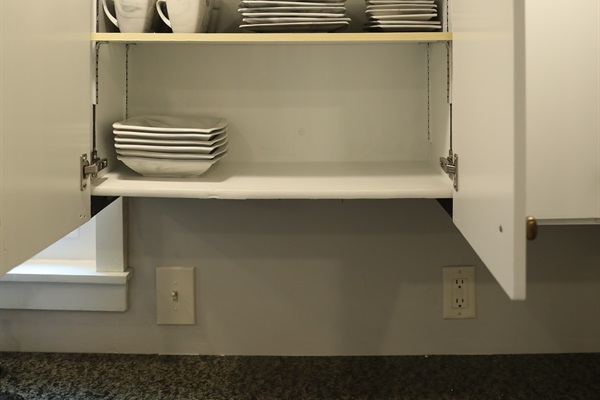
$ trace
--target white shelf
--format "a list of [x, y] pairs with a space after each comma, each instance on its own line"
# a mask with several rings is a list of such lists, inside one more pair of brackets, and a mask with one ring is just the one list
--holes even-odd
[[347, 33], [342, 33], [193, 33], [189, 34], [181, 33], [92, 33], [91, 41], [132, 43], [214, 43], [219, 44], [234, 43], [378, 43], [429, 42], [452, 41], [452, 33], [448, 32], [367, 32]]
[[406, 198], [452, 198], [452, 181], [438, 169], [425, 162], [330, 163], [249, 163], [221, 162], [213, 166], [206, 174], [193, 179], [153, 178], [143, 177], [123, 166], [99, 178], [93, 185], [92, 195], [104, 196], [155, 197], [217, 199], [363, 199]]

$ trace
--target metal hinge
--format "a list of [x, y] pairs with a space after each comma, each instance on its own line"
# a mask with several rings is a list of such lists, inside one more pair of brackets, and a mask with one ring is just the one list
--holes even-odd
[[453, 153], [452, 150], [449, 150], [449, 155], [446, 157], [440, 157], [440, 165], [442, 169], [453, 181], [453, 186], [455, 191], [458, 191], [458, 155]]
[[99, 159], [96, 151], [92, 151], [92, 159], [91, 163], [88, 159], [87, 153], [80, 156], [80, 171], [81, 191], [87, 190], [88, 182], [88, 177], [91, 175], [92, 178], [96, 178], [99, 171], [100, 171], [107, 167], [108, 163], [106, 158]]

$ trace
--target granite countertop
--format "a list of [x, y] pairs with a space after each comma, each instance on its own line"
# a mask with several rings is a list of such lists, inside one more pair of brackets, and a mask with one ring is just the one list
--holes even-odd
[[0, 353], [0, 399], [209, 399], [213, 400], [228, 399], [304, 399], [308, 400], [395, 399], [415, 400], [442, 399], [525, 399], [529, 400], [574, 399], [600, 399], [600, 354], [448, 356], [312, 357], [231, 356], [181, 356], [145, 355], [30, 353]]

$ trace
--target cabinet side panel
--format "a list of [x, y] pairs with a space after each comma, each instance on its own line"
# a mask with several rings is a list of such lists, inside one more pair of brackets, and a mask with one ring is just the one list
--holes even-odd
[[[575, 9], [587, 11], [566, 13], [559, 7], [548, 7], [543, 0], [529, 0], [527, 4], [527, 134], [527, 213], [539, 219], [577, 219], [600, 218], [600, 46], [600, 3], [596, 0], [577, 0], [569, 3]], [[551, 25], [561, 29], [547, 29]]]
[[525, 181], [524, 34], [524, 6], [522, 1], [468, 0], [454, 0], [453, 5], [453, 142], [454, 151], [458, 156], [458, 189], [454, 197], [454, 222], [511, 299], [523, 299], [525, 295]]
[[19, 264], [68, 233], [89, 219], [89, 190], [80, 191], [80, 155], [90, 151], [90, 46], [89, 42], [91, 1], [63, 0], [48, 2], [29, 0], [2, 0], [0, 4], [1, 65], [0, 80], [1, 87], [0, 158], [0, 275]]
[[107, 172], [114, 169], [119, 163], [116, 157], [114, 137], [112, 123], [126, 119], [126, 88], [127, 64], [126, 57], [127, 51], [125, 45], [114, 44], [101, 44], [98, 50], [98, 88], [96, 100], [95, 129], [95, 143], [99, 157], [108, 159], [108, 168], [100, 172], [99, 177], [101, 177]]
[[435, 169], [442, 175], [443, 172], [439, 165], [439, 158], [447, 155], [450, 148], [450, 95], [448, 82], [449, 78], [449, 59], [450, 45], [445, 43], [435, 43], [430, 45], [429, 64], [429, 97], [428, 101], [429, 115], [429, 147], [430, 155], [429, 159]]

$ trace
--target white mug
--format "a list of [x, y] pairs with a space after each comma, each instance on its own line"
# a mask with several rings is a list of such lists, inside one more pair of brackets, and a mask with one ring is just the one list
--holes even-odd
[[[156, 7], [159, 15], [166, 25], [170, 27], [174, 33], [191, 33], [206, 32], [208, 28], [212, 6], [212, 0], [157, 0]], [[168, 19], [164, 14], [162, 8], [163, 3], [165, 5], [168, 13]]]
[[111, 14], [107, 6], [107, 0], [102, 0], [105, 14], [114, 25], [119, 28], [120, 32], [138, 33], [149, 32], [151, 28], [156, 0], [113, 0], [115, 5], [116, 17]]

